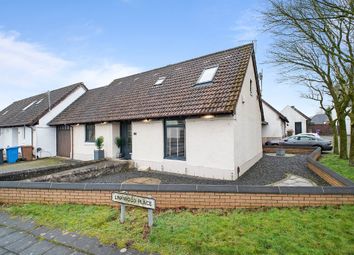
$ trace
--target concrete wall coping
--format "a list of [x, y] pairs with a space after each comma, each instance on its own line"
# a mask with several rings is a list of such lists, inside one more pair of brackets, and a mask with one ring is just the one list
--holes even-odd
[[6, 188], [15, 189], [37, 189], [60, 190], [100, 191], [139, 191], [162, 192], [194, 192], [201, 193], [205, 192], [222, 193], [241, 193], [264, 194], [310, 194], [331, 195], [346, 194], [354, 195], [354, 186], [340, 187], [327, 186], [305, 187], [268, 186], [246, 185], [210, 185], [188, 184], [165, 184], [153, 185], [109, 183], [87, 183], [43, 182], [32, 182], [10, 181], [2, 181], [0, 184], [0, 189]]
[[325, 166], [316, 160], [317, 156], [317, 155], [321, 154], [321, 148], [317, 147], [312, 153], [311, 152], [307, 158], [308, 163], [315, 165], [319, 169], [338, 181], [346, 186], [354, 186], [354, 182], [344, 177], [336, 172]]

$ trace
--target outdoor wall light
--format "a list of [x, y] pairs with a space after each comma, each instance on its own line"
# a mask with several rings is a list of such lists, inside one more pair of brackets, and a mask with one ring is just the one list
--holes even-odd
[[204, 119], [212, 119], [216, 117], [213, 115], [205, 115], [201, 117]]
[[143, 121], [144, 123], [148, 123], [151, 122], [151, 119], [144, 119]]
[[102, 125], [106, 125], [108, 123], [106, 121], [101, 123]]
[[80, 126], [79, 122], [77, 125], [76, 123], [76, 126]]

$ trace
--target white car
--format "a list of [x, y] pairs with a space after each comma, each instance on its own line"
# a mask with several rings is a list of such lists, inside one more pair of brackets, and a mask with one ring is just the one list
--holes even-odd
[[297, 135], [313, 136], [311, 137], [321, 138], [319, 134], [315, 133], [302, 133], [300, 134]]

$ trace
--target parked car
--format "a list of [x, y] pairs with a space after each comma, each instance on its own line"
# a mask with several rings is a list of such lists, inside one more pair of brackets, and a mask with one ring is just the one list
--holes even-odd
[[297, 134], [299, 135], [312, 136], [317, 138], [321, 138], [319, 134], [317, 133], [300, 133], [302, 134]]
[[321, 138], [313, 137], [315, 136], [303, 135], [295, 135], [293, 136], [284, 138], [280, 140], [276, 140], [268, 141], [264, 144], [269, 145], [282, 145], [289, 146], [293, 145], [300, 146], [306, 146], [321, 147], [322, 151], [327, 151], [332, 150], [333, 146], [332, 147], [332, 142]]

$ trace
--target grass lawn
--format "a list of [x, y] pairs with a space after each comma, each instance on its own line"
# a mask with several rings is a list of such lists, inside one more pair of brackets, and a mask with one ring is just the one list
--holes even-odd
[[349, 161], [347, 160], [340, 159], [338, 155], [332, 154], [326, 154], [321, 157], [320, 162], [331, 169], [345, 177], [353, 181], [354, 181], [354, 167], [350, 166], [349, 165]]
[[64, 164], [68, 162], [68, 160], [60, 158], [54, 157], [50, 157], [52, 158], [46, 158], [37, 160], [29, 161], [20, 161], [16, 163], [12, 164], [8, 164], [6, 163], [2, 165], [0, 165], [0, 173], [1, 171], [20, 170], [25, 170], [43, 167], [47, 167], [60, 165]]
[[298, 209], [300, 208], [284, 209], [252, 210], [235, 210], [227, 211], [221, 210], [197, 211], [161, 211], [156, 213], [157, 217], [152, 231], [149, 233], [146, 228], [147, 214], [146, 210], [129, 208], [127, 214], [127, 221], [124, 225], [118, 222], [118, 213], [117, 209], [101, 206], [63, 205], [54, 206], [30, 204], [19, 206], [4, 207], [10, 214], [34, 218], [41, 225], [60, 228], [69, 231], [75, 231], [98, 238], [105, 244], [116, 243], [120, 248], [128, 244], [134, 249], [158, 252], [162, 254], [297, 254], [354, 254], [354, 206], [330, 207]]

